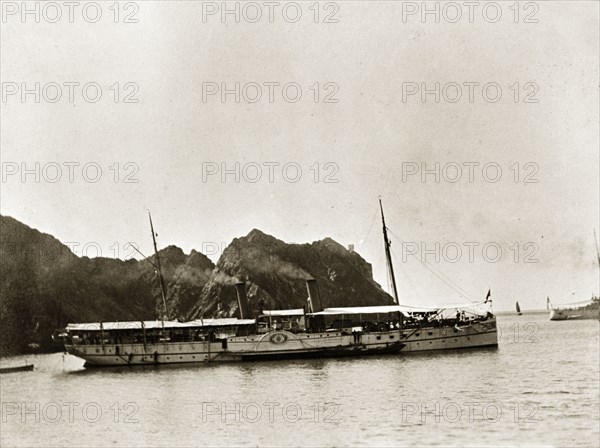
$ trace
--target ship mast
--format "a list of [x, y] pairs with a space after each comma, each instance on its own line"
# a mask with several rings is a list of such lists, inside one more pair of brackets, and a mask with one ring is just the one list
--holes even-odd
[[163, 308], [163, 314], [161, 320], [165, 320], [168, 316], [167, 315], [167, 310], [166, 297], [164, 283], [160, 261], [159, 255], [158, 253], [156, 240], [151, 217], [149, 210], [148, 212], [149, 218], [152, 235], [153, 243], [154, 250], [156, 259], [156, 266], [158, 271], [161, 293]]
[[391, 283], [393, 290], [394, 297], [397, 304], [399, 304], [399, 298], [396, 284], [391, 255], [390, 249], [391, 243], [388, 236], [387, 232], [381, 198], [379, 199], [382, 221], [384, 242], [385, 248], [386, 259], [388, 270], [389, 279]]

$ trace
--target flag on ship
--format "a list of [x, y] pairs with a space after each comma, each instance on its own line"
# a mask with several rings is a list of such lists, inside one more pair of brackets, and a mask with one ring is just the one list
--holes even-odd
[[491, 296], [491, 289], [489, 289], [485, 299], [485, 302], [483, 303], [486, 303], [490, 300]]

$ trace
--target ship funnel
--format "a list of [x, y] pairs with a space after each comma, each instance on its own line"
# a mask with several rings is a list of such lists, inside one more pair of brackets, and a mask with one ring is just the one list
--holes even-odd
[[323, 310], [321, 300], [317, 283], [315, 279], [310, 279], [306, 281], [307, 289], [310, 301], [315, 312], [319, 312]]
[[245, 283], [241, 281], [240, 283], [236, 283], [236, 287], [238, 302], [240, 313], [240, 319], [250, 319], [250, 310], [248, 298], [246, 291]]

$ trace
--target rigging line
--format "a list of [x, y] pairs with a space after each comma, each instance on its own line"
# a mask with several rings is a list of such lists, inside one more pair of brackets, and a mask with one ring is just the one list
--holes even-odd
[[[163, 321], [168, 318], [168, 312], [166, 299], [166, 295], [164, 281], [161, 267], [160, 258], [158, 252], [156, 238], [157, 235], [154, 230], [150, 212], [148, 209], [148, 214], [152, 236], [154, 250], [155, 254], [156, 266], [158, 271], [158, 275], [160, 284], [160, 288], [163, 306], [163, 316], [161, 320]], [[164, 322], [163, 326], [164, 329]]]
[[[453, 289], [457, 292], [462, 296], [466, 298], [472, 302], [476, 302], [470, 298], [471, 296], [470, 294], [444, 274], [444, 273], [440, 271], [432, 265], [426, 260], [419, 259], [419, 262], [425, 266], [429, 270], [433, 273], [445, 283], [448, 284], [448, 282], [454, 285]], [[400, 241], [404, 243], [404, 241], [399, 238], [395, 235]], [[434, 272], [436, 270], [437, 274]], [[442, 279], [445, 278], [446, 280]]]
[[598, 246], [598, 242], [595, 229], [593, 229], [595, 244], [596, 249], [597, 253], [598, 263], [600, 269], [600, 247]]
[[457, 293], [462, 297], [468, 300], [473, 303], [475, 303], [475, 299], [474, 301], [465, 291], [460, 292], [458, 285], [453, 285], [447, 281], [439, 275], [427, 264], [421, 261], [421, 264], [426, 268], [437, 278]]
[[429, 267], [437, 272], [449, 282], [453, 284], [456, 288], [464, 294], [465, 298], [466, 298], [473, 303], [479, 302], [477, 300], [473, 299], [471, 294], [470, 294], [464, 289], [459, 285], [447, 276], [433, 265], [425, 260], [425, 266], [429, 266]]
[[429, 262], [425, 261], [424, 266], [431, 270], [433, 273], [434, 269], [439, 275], [447, 280], [451, 284], [457, 289], [454, 290], [474, 304], [480, 302], [473, 298], [471, 294], [470, 294], [459, 285], [448, 277]]
[[411, 288], [416, 294], [419, 299], [420, 299], [423, 303], [424, 299], [406, 271], [403, 266], [403, 263], [400, 263], [400, 269], [401, 271], [404, 275], [404, 277], [408, 282]]
[[384, 254], [380, 258], [380, 262], [382, 267], [384, 267], [385, 275], [385, 277], [387, 281], [387, 290], [390, 296], [394, 297], [394, 290], [393, 283], [391, 278], [390, 273], [389, 263], [387, 258]]
[[[470, 301], [474, 303], [477, 301], [473, 299], [471, 294], [470, 294], [464, 289], [445, 274], [430, 263], [426, 260], [419, 259], [420, 262], [426, 266], [434, 270], [461, 291], [462, 291], [461, 295], [463, 295]], [[390, 231], [400, 242], [405, 243], [399, 236], [395, 234], [390, 230]]]
[[368, 231], [366, 236], [363, 240], [364, 243], [366, 243], [374, 224], [376, 218], [379, 210], [376, 208]]
[[131, 243], [126, 243], [136, 251], [153, 266], [156, 268], [157, 268], [156, 264], [155, 264], [138, 249], [135, 245]]
[[593, 298], [587, 300], [575, 302], [563, 303], [556, 304], [557, 307], [566, 306], [577, 305], [590, 304], [593, 302]]
[[[393, 286], [389, 274], [389, 269], [385, 266], [387, 266], [387, 261], [386, 256], [382, 254], [377, 260], [377, 264], [380, 268], [379, 272], [379, 276], [384, 277], [385, 275], [387, 282], [387, 289], [388, 290], [384, 289], [385, 292], [393, 298]], [[382, 288], [383, 290], [383, 285]]]
[[[432, 269], [438, 272], [438, 274], [445, 278], [449, 282], [451, 283], [462, 292], [457, 291], [459, 293], [470, 301], [475, 303], [476, 302], [469, 293], [438, 269], [426, 260], [418, 259], [424, 265], [431, 271]], [[394, 236], [402, 243], [406, 243], [404, 241], [388, 228], [388, 231]]]

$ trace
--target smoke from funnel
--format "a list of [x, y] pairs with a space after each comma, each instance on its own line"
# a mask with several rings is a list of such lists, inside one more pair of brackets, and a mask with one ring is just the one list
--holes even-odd
[[323, 310], [321, 300], [317, 283], [315, 279], [308, 279], [306, 283], [308, 293], [314, 312], [319, 312]]
[[250, 311], [248, 297], [246, 291], [245, 284], [244, 282], [235, 283], [236, 289], [240, 314], [240, 319], [247, 319], [251, 318], [250, 315]]

